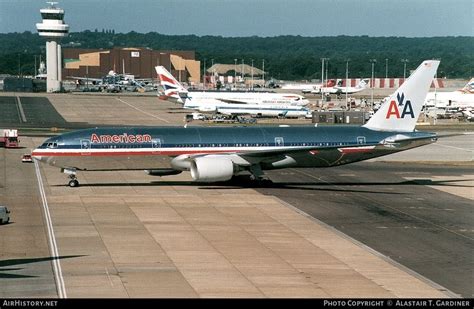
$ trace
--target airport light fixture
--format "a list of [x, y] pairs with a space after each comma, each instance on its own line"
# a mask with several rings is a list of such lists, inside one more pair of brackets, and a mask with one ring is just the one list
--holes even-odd
[[20, 59], [21, 55], [22, 54], [18, 53], [18, 77], [21, 77], [21, 61]]
[[330, 59], [328, 58], [323, 58], [325, 57], [321, 58], [320, 58], [322, 62], [321, 73], [321, 103], [323, 103], [324, 99], [323, 86], [324, 88], [324, 73], [325, 61]]
[[406, 74], [406, 65], [408, 61], [409, 63], [409, 60], [407, 59], [403, 59], [400, 61], [404, 63], [404, 71], [403, 82], [405, 82]]
[[208, 59], [204, 58], [203, 75], [203, 86], [205, 90], [206, 88], [206, 74], [207, 76], [206, 71], [206, 60]]
[[211, 58], [211, 63], [212, 73], [211, 82], [214, 78], [215, 81], [215, 71], [214, 64], [214, 60], [215, 59]]
[[234, 62], [234, 88], [236, 88], [236, 72], [237, 64], [237, 60], [235, 57]]
[[[346, 106], [347, 108], [348, 98], [348, 68], [350, 59], [346, 59], [346, 78], [345, 82], [346, 86], [346, 91], [345, 96]], [[349, 111], [351, 108], [351, 104], [349, 104]]]
[[374, 69], [375, 63], [378, 61], [375, 59], [370, 59], [370, 60], [372, 67], [371, 84], [371, 100], [372, 108], [374, 103], [373, 96], [374, 80]]
[[254, 70], [253, 71], [254, 63], [254, 59], [251, 59], [251, 88], [253, 91], [254, 87], [254, 72], [253, 74]]
[[327, 87], [328, 77], [328, 72], [329, 62], [330, 58], [326, 58], [326, 65], [325, 67], [326, 71], [325, 73], [326, 81], [325, 83]]
[[37, 73], [37, 56], [39, 55], [34, 55], [35, 66], [34, 67], [34, 71], [33, 75], [35, 76]]

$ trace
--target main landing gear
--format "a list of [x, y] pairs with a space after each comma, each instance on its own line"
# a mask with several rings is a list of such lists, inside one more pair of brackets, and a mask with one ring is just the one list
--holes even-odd
[[251, 166], [250, 166], [249, 170], [251, 174], [250, 176], [250, 180], [256, 185], [262, 187], [268, 186], [272, 184], [273, 182], [269, 179], [266, 177], [261, 168], [260, 165], [253, 165]]
[[79, 186], [79, 182], [77, 179], [76, 174], [76, 170], [74, 169], [62, 169], [62, 172], [68, 175], [69, 179], [68, 185], [71, 187], [77, 187]]

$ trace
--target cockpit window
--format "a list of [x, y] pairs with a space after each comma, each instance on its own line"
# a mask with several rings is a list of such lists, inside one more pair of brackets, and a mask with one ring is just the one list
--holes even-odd
[[48, 142], [47, 144], [47, 148], [57, 148], [57, 142]]

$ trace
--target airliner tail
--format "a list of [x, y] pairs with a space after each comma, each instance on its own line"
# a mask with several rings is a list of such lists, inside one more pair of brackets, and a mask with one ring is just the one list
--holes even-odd
[[398, 131], [407, 132], [414, 131], [417, 120], [421, 112], [424, 102], [426, 96], [440, 62], [437, 60], [424, 60], [415, 71], [389, 98], [364, 126], [370, 129], [382, 131]]

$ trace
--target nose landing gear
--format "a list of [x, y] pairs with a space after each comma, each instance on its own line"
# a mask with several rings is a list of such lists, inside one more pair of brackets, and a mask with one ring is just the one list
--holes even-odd
[[70, 179], [68, 183], [69, 186], [72, 187], [78, 187], [79, 185], [79, 184], [78, 180], [77, 180], [75, 175], [70, 175], [69, 177]]
[[76, 173], [76, 169], [62, 169], [62, 172], [68, 175], [69, 179], [68, 185], [71, 187], [78, 187], [79, 185], [79, 181], [77, 180]]

